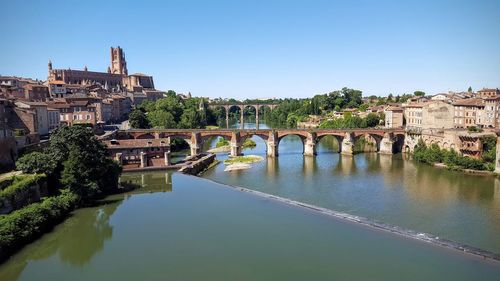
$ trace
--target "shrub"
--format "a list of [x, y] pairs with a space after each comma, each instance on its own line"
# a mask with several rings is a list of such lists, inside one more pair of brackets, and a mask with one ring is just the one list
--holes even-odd
[[2, 190], [0, 190], [0, 206], [3, 206], [4, 202], [11, 202], [14, 208], [19, 208], [27, 204], [31, 203], [29, 198], [25, 198], [29, 195], [29, 187], [35, 184], [46, 176], [42, 174], [31, 174], [27, 175], [25, 174], [23, 175], [18, 175], [13, 177], [11, 182], [9, 186]]
[[56, 163], [50, 155], [45, 153], [39, 152], [33, 152], [22, 156], [22, 157], [17, 160], [16, 164], [16, 168], [26, 173], [35, 174], [33, 173], [43, 174], [41, 173], [48, 175], [53, 173], [56, 167]]
[[32, 204], [22, 209], [15, 211], [8, 215], [0, 216], [0, 261], [4, 260], [12, 254], [44, 233], [52, 229], [57, 224], [61, 222], [74, 208], [76, 200], [76, 196], [70, 192], [64, 191], [61, 195], [48, 198], [41, 202]]
[[249, 138], [247, 138], [244, 142], [242, 146], [244, 147], [242, 148], [255, 148], [256, 146], [256, 142]]
[[216, 146], [217, 148], [230, 145], [229, 141], [223, 138], [219, 138], [218, 143], [217, 141]]
[[444, 163], [450, 168], [455, 170], [462, 169], [487, 170], [486, 169], [490, 170], [492, 165], [488, 165], [484, 161], [460, 155], [454, 150], [449, 150], [441, 149], [435, 143], [428, 148], [421, 139], [415, 148], [413, 156], [416, 161], [432, 165], [436, 163]]

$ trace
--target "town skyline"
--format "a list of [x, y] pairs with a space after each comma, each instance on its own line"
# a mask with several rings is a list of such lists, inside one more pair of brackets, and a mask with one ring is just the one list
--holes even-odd
[[[155, 77], [156, 88], [215, 98], [263, 98], [308, 97], [346, 87], [363, 90], [363, 96], [411, 93], [417, 89], [430, 94], [451, 91], [466, 91], [469, 86], [475, 91], [500, 86], [500, 71], [494, 67], [500, 63], [500, 55], [495, 48], [500, 42], [500, 20], [494, 14], [500, 4], [493, 1], [442, 1], [438, 3], [425, 2], [398, 4], [394, 1], [385, 1], [375, 4], [364, 1], [342, 4], [319, 1], [312, 4], [300, 1], [288, 4], [278, 1], [272, 3], [256, 2], [237, 5], [222, 1], [192, 5], [171, 2], [165, 3], [149, 2], [145, 5], [132, 8], [122, 6], [113, 1], [99, 4], [100, 10], [90, 2], [74, 10], [72, 4], [57, 1], [50, 7], [66, 21], [60, 25], [56, 19], [41, 20], [48, 7], [35, 1], [21, 7], [28, 17], [25, 25], [13, 25], [16, 13], [8, 13], [0, 22], [13, 31], [12, 44], [0, 46], [0, 75], [12, 75], [47, 80], [47, 63], [50, 59], [56, 68], [83, 69], [86, 65], [90, 71], [105, 72], [109, 64], [108, 54], [104, 49], [118, 45], [125, 49], [131, 73], [144, 72]], [[45, 31], [57, 25], [57, 33], [62, 35], [55, 45]], [[108, 17], [119, 27], [102, 29], [102, 20]], [[112, 15], [125, 15], [134, 11], [134, 21], [125, 21]], [[9, 10], [21, 10], [20, 3], [5, 3]], [[91, 20], [81, 20], [89, 15]]]

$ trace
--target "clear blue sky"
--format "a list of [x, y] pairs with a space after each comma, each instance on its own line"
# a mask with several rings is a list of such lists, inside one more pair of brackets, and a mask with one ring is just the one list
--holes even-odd
[[2, 29], [2, 42], [0, 46], [0, 74], [47, 79], [47, 60], [52, 59], [55, 68], [82, 69], [86, 64], [90, 70], [106, 71], [109, 61], [109, 47], [119, 45], [125, 50], [129, 73], [143, 72], [154, 76], [156, 87], [163, 90], [171, 89], [181, 92], [191, 91], [196, 96], [247, 98], [256, 97], [305, 97], [338, 89], [345, 86], [362, 90], [365, 95], [375, 94], [380, 95], [407, 93], [420, 89], [430, 94], [450, 90], [466, 90], [470, 85], [475, 90], [484, 87], [500, 87], [500, 1], [475, 0], [369, 1], [291, 1], [186, 1], [3, 1], [0, 22]]

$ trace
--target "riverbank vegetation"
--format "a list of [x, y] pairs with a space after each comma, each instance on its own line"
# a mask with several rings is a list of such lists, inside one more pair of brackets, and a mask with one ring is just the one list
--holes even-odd
[[77, 201], [77, 195], [68, 191], [62, 191], [60, 195], [44, 199], [42, 202], [30, 204], [24, 208], [15, 211], [7, 215], [0, 216], [0, 262], [5, 260], [11, 255], [20, 249], [25, 245], [31, 242], [50, 230], [65, 219], [74, 208]]
[[240, 163], [249, 164], [261, 161], [263, 160], [263, 157], [255, 155], [243, 155], [245, 156], [240, 156], [230, 157], [225, 160], [224, 159], [224, 164], [227, 165], [235, 164]]
[[495, 159], [496, 147], [493, 142], [496, 144], [496, 137], [485, 137], [482, 139], [484, 152], [482, 157], [479, 159], [463, 156], [452, 150], [441, 149], [437, 144], [433, 144], [428, 147], [421, 139], [416, 146], [413, 153], [413, 159], [419, 162], [431, 165], [438, 163], [444, 164], [448, 168], [454, 170], [470, 169], [475, 170], [482, 170], [493, 171], [495, 167], [494, 163]]
[[[256, 142], [249, 138], [246, 138], [242, 145], [242, 148], [255, 148], [256, 146]], [[219, 138], [219, 139], [216, 144], [216, 148], [227, 147], [229, 147], [230, 146], [230, 142], [227, 140], [223, 138]]]
[[344, 117], [336, 118], [322, 122], [318, 128], [325, 129], [335, 129], [358, 128], [365, 128], [378, 126], [383, 118], [378, 114], [374, 113], [370, 113], [364, 118], [357, 116], [353, 116], [349, 113], [344, 113]]
[[0, 183], [0, 210], [2, 210], [8, 206], [9, 206], [15, 210], [23, 207], [28, 204], [33, 203], [37, 198], [33, 198], [31, 190], [30, 190], [33, 185], [36, 185], [45, 179], [45, 174], [21, 174], [19, 175], [15, 175], [9, 178], [3, 179]]
[[228, 146], [230, 145], [229, 141], [223, 138], [219, 138], [218, 142], [216, 144], [216, 148], [225, 147], [223, 146]]
[[208, 104], [206, 100], [202, 98], [195, 97], [183, 99], [173, 91], [168, 91], [165, 97], [156, 101], [145, 101], [130, 113], [129, 118], [131, 128], [180, 128], [187, 129], [204, 128], [207, 126], [217, 126], [217, 117], [212, 109], [208, 108]]
[[5, 198], [19, 195], [24, 188], [41, 179], [46, 179], [49, 196], [38, 203], [33, 203], [0, 217], [0, 260], [4, 259], [17, 250], [51, 229], [60, 222], [76, 207], [88, 206], [107, 195], [118, 191], [118, 180], [122, 170], [121, 166], [109, 157], [106, 147], [96, 138], [90, 129], [79, 126], [65, 127], [58, 128], [51, 136], [48, 147], [43, 152], [32, 152], [21, 157], [15, 165], [25, 174], [15, 176], [9, 186], [0, 192], [0, 197]]

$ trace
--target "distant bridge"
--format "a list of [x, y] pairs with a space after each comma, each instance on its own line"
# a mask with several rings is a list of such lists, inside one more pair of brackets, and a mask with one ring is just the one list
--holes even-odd
[[232, 104], [210, 104], [209, 107], [212, 108], [223, 108], [225, 109], [226, 121], [226, 128], [229, 128], [229, 113], [231, 109], [231, 108], [236, 107], [240, 109], [240, 125], [241, 129], [244, 129], [244, 121], [243, 117], [244, 113], [244, 109], [247, 107], [251, 107], [255, 108], [256, 114], [256, 127], [258, 130], [259, 126], [259, 110], [266, 107], [270, 108], [271, 111], [279, 105], [277, 104], [271, 104], [251, 103], [236, 103]]
[[376, 145], [376, 150], [381, 153], [391, 154], [396, 152], [400, 152], [404, 141], [405, 133], [404, 129], [382, 129], [369, 128], [365, 129], [218, 129], [214, 130], [200, 129], [134, 129], [117, 131], [106, 138], [109, 140], [135, 140], [139, 142], [143, 140], [145, 148], [154, 140], [168, 144], [172, 138], [182, 138], [189, 144], [191, 151], [191, 155], [195, 155], [200, 154], [203, 142], [212, 137], [222, 137], [230, 142], [231, 151], [230, 155], [235, 156], [242, 154], [242, 145], [245, 139], [257, 136], [264, 140], [267, 149], [266, 153], [268, 157], [274, 157], [278, 156], [278, 149], [280, 141], [286, 136], [293, 135], [300, 137], [303, 144], [303, 154], [312, 156], [316, 154], [316, 146], [323, 137], [328, 136], [332, 136], [336, 138], [340, 146], [339, 152], [343, 154], [352, 155], [354, 145], [357, 139], [362, 136], [373, 141]]

